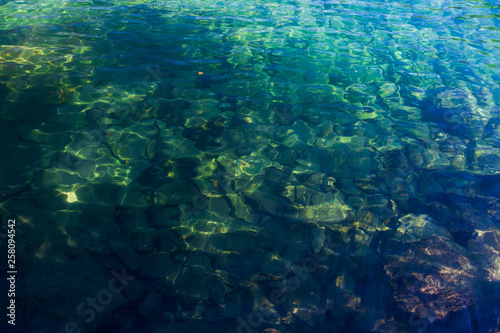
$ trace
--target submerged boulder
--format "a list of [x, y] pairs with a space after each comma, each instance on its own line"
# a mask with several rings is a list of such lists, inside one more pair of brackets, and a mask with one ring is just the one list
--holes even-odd
[[474, 290], [477, 273], [468, 251], [452, 241], [447, 231], [425, 215], [416, 216], [411, 214], [400, 219], [401, 225], [392, 239], [393, 243], [388, 243], [385, 249], [384, 260], [384, 270], [389, 280], [389, 284], [395, 289], [395, 300], [399, 307], [420, 318], [424, 318], [430, 322], [445, 318], [448, 314], [469, 308], [474, 302]]

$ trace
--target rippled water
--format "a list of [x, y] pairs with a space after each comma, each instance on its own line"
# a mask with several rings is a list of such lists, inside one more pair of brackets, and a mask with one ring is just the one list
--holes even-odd
[[9, 330], [23, 332], [399, 332], [500, 332], [500, 290], [500, 6], [494, 1], [467, 0], [375, 1], [74, 1], [0, 1], [0, 152], [0, 206], [5, 234], [9, 219], [16, 219], [16, 327], [1, 321]]

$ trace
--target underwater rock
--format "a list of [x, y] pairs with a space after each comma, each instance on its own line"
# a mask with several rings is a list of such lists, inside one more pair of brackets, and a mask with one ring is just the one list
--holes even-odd
[[205, 196], [214, 196], [219, 194], [220, 190], [219, 191], [218, 181], [213, 179], [209, 176], [207, 176], [211, 178], [200, 178], [198, 177], [193, 179], [193, 180], [197, 187], [199, 191], [200, 192]]
[[299, 221], [315, 222], [321, 225], [326, 226], [343, 221], [352, 215], [352, 210], [339, 196], [336, 196], [328, 198], [326, 202], [322, 204], [305, 206], [296, 204], [287, 208], [286, 218]]
[[[496, 147], [498, 147], [498, 142], [486, 139], [487, 140], [477, 140], [472, 144], [470, 146], [474, 147], [473, 157], [477, 162], [478, 165], [481, 165], [481, 170], [483, 174], [494, 174], [499, 172], [499, 166], [498, 162], [500, 158], [500, 149]], [[499, 135], [495, 134], [495, 139]], [[498, 130], [495, 132], [499, 132]]]
[[389, 198], [384, 195], [380, 194], [376, 194], [378, 195], [370, 195], [366, 197], [366, 205], [365, 209], [369, 211], [382, 217], [386, 216], [392, 213], [392, 205], [389, 200]]
[[248, 252], [254, 249], [257, 244], [260, 249], [272, 249], [275, 244], [275, 240], [267, 231], [245, 230], [235, 230], [233, 231], [229, 231], [225, 233], [220, 233], [212, 235], [212, 243], [216, 248], [225, 250], [241, 252], [241, 253]]
[[219, 309], [220, 313], [223, 318], [235, 318], [242, 313], [243, 296], [242, 293], [235, 292], [234, 290], [229, 290], [224, 296], [223, 301], [219, 305]]
[[325, 193], [302, 185], [293, 186], [291, 185], [284, 188], [280, 196], [269, 194], [272, 190], [264, 186], [245, 195], [247, 199], [244, 201], [256, 211], [263, 211], [277, 218], [281, 218], [285, 217], [289, 220], [294, 221], [315, 221], [319, 223], [337, 223], [347, 218], [352, 212], [352, 208], [347, 205], [343, 199], [343, 195], [339, 192], [329, 192]]
[[[194, 226], [192, 227], [178, 227], [172, 228], [179, 236], [182, 240], [182, 248], [186, 248], [190, 250], [201, 250], [205, 251], [209, 253], [217, 253], [218, 249], [214, 245], [212, 242], [212, 236], [215, 232], [215, 228], [211, 228], [207, 231], [203, 231], [193, 230]], [[202, 222], [208, 222], [207, 220]], [[205, 225], [208, 223], [204, 223]]]
[[147, 254], [143, 256], [143, 262], [137, 271], [138, 275], [155, 279], [161, 279], [174, 274], [180, 269], [181, 265], [176, 262], [171, 258], [171, 254], [168, 252], [156, 252], [151, 254]]
[[339, 325], [344, 326], [347, 324], [348, 318], [355, 315], [356, 311], [358, 311], [361, 302], [361, 298], [349, 291], [345, 291], [340, 288], [336, 284], [340, 284], [343, 282], [337, 282], [335, 284], [331, 284], [328, 288], [326, 292], [326, 303], [325, 307], [328, 313], [336, 320]]
[[[96, 257], [76, 244], [75, 239], [65, 232], [62, 221], [58, 218], [52, 219], [48, 213], [41, 210], [27, 210], [29, 201], [23, 205], [23, 213], [16, 216], [16, 235], [24, 241], [18, 243], [16, 250], [17, 260], [27, 272], [36, 272], [36, 274], [22, 274], [22, 288], [16, 288], [16, 305], [34, 315], [29, 319], [39, 323], [45, 323], [49, 316], [54, 323], [61, 324], [59, 328], [69, 321], [81, 322], [82, 317], [77, 315], [75, 309], [79, 302], [84, 302], [89, 297], [94, 297], [99, 291], [108, 286], [110, 280], [113, 276], [111, 272], [96, 262]], [[127, 299], [121, 294], [113, 294], [112, 301], [101, 314], [105, 317], [122, 305], [127, 303]], [[36, 211], [36, 220], [31, 218], [31, 214]], [[68, 302], [69, 299], [77, 300], [77, 303]], [[117, 269], [119, 273], [124, 265]], [[127, 269], [127, 275], [131, 272]], [[43, 309], [39, 315], [39, 309]], [[7, 206], [4, 201], [3, 207]], [[9, 206], [16, 203], [12, 202]]]
[[348, 195], [353, 196], [359, 196], [362, 192], [361, 190], [356, 187], [353, 179], [351, 178], [337, 178], [336, 184], [335, 182], [337, 188], [342, 192]]
[[295, 194], [295, 197], [293, 201], [299, 205], [305, 206], [318, 205], [324, 204], [327, 199], [327, 195], [320, 191], [307, 187], [303, 185], [298, 185], [291, 189]]
[[117, 241], [110, 244], [110, 247], [114, 253], [118, 256], [123, 263], [133, 270], [137, 269], [142, 263], [142, 259], [140, 255], [136, 253], [133, 249], [122, 242]]
[[427, 149], [424, 154], [425, 164], [423, 168], [431, 170], [440, 170], [448, 168], [451, 164], [449, 159], [438, 151], [433, 149]]
[[[36, 170], [40, 170], [49, 167], [57, 155], [57, 153], [51, 148], [31, 142], [21, 142], [14, 146], [5, 145], [4, 143], [0, 149], [0, 153], [4, 156], [9, 156], [9, 158], [3, 160], [2, 165], [4, 167], [15, 169], [27, 170], [31, 169]], [[13, 133], [12, 135], [18, 135]], [[8, 138], [7, 141], [11, 141]]]
[[184, 127], [181, 135], [185, 138], [190, 140], [194, 142], [194, 147], [201, 150], [206, 150], [210, 146], [218, 146], [218, 139], [224, 132], [224, 125], [226, 121], [225, 117], [221, 115], [218, 115], [205, 122], [202, 118], [190, 118]]
[[90, 204], [99, 204], [103, 202], [107, 202], [112, 203], [121, 200], [120, 193], [124, 186], [119, 185], [111, 183], [104, 183], [92, 182], [94, 183], [83, 184], [77, 187], [74, 192], [68, 192], [68, 202], [74, 202]]
[[[415, 167], [419, 169], [423, 167], [426, 161], [424, 156], [426, 151], [424, 147], [422, 145], [418, 145], [413, 143], [407, 144], [404, 150], [409, 162]], [[396, 166], [396, 167], [404, 169], [404, 166], [400, 165], [398, 166]]]
[[473, 235], [474, 239], [469, 240], [468, 245], [469, 249], [478, 255], [477, 259], [479, 263], [486, 280], [492, 282], [496, 282], [500, 281], [500, 231], [495, 229], [489, 230], [476, 230]]
[[406, 243], [419, 241], [423, 238], [428, 238], [434, 235], [443, 239], [444, 240], [450, 240], [451, 237], [448, 231], [443, 227], [439, 225], [427, 215], [422, 214], [420, 215], [408, 214], [399, 219], [400, 224], [395, 235], [393, 237], [398, 240]]
[[283, 305], [286, 311], [294, 317], [306, 323], [308, 326], [313, 327], [322, 319], [325, 313], [325, 309], [321, 305], [323, 300], [321, 300], [323, 293], [319, 284], [315, 282], [312, 278], [304, 279], [295, 275], [294, 284], [290, 289], [283, 292], [285, 302]]
[[159, 251], [168, 252], [172, 252], [179, 249], [183, 248], [184, 243], [180, 240], [178, 235], [171, 229], [167, 228], [163, 229], [157, 230], [158, 248]]
[[417, 122], [405, 121], [401, 121], [395, 124], [393, 128], [397, 131], [397, 137], [408, 137], [421, 140], [425, 142], [429, 141], [429, 136], [431, 138], [429, 125], [423, 123]]
[[[36, 128], [23, 123], [16, 128], [16, 130], [22, 140], [39, 143], [61, 149], [67, 144], [70, 134], [69, 130], [73, 127], [67, 124], [59, 122], [46, 122], [41, 124], [37, 124]], [[7, 140], [4, 144], [8, 144]]]
[[423, 173], [419, 188], [419, 193], [424, 196], [427, 197], [438, 196], [439, 194], [444, 192], [442, 187], [436, 179], [437, 178], [424, 174]]
[[[369, 194], [374, 194], [382, 192], [382, 190], [381, 185], [385, 185], [381, 183], [379, 178], [378, 178], [376, 174], [366, 174], [364, 175], [360, 175], [355, 177], [354, 179], [354, 183], [356, 187], [365, 192]], [[352, 195], [354, 194], [350, 193], [348, 193]]]
[[246, 259], [245, 255], [237, 252], [225, 251], [222, 252], [217, 254], [215, 258], [215, 267], [227, 270], [229, 270], [232, 268], [238, 267], [243, 263], [244, 259]]
[[318, 253], [323, 247], [324, 243], [326, 239], [325, 230], [325, 228], [318, 227], [311, 230], [311, 234], [313, 238], [312, 246], [315, 253]]
[[131, 245], [134, 249], [140, 253], [144, 253], [153, 251], [155, 243], [156, 235], [156, 230], [152, 228], [146, 228], [138, 228], [122, 232], [120, 237], [123, 242]]
[[106, 130], [105, 141], [109, 141], [109, 146], [113, 152], [119, 159], [130, 163], [144, 158], [149, 159], [154, 158], [155, 152], [155, 137], [158, 130], [151, 122], [148, 124], [135, 124], [132, 126], [125, 128], [122, 127], [118, 129], [110, 128]]
[[171, 275], [167, 277], [167, 285], [169, 285], [173, 288], [176, 295], [182, 300], [188, 302], [203, 300], [208, 300], [215, 277], [211, 276], [210, 271], [200, 266], [186, 266], [177, 271], [176, 275]]
[[381, 326], [376, 327], [377, 332], [382, 333], [390, 333], [403, 332], [407, 332], [407, 326], [403, 324], [395, 322], [393, 318], [390, 318], [393, 320], [389, 321], [384, 321]]
[[373, 274], [373, 273], [381, 263], [381, 259], [375, 249], [369, 246], [368, 247], [369, 243], [360, 246], [352, 253], [350, 257], [354, 263], [356, 263], [358, 267], [356, 270], [356, 274], [357, 278], [362, 279]]
[[407, 120], [412, 121], [419, 120], [422, 118], [421, 111], [419, 108], [396, 104], [396, 106], [392, 108], [391, 113], [391, 117], [397, 119]]
[[182, 158], [198, 158], [198, 156], [202, 155], [201, 151], [195, 147], [195, 143], [193, 141], [184, 138], [174, 133], [172, 133], [161, 131], [160, 134], [160, 138], [161, 142], [157, 143], [157, 157], [160, 164], [164, 164], [171, 160]]
[[117, 198], [117, 202], [120, 206], [129, 207], [134, 207], [140, 209], [146, 209], [150, 206], [153, 201], [153, 195], [152, 191], [146, 192], [144, 188], [140, 184], [136, 182], [132, 182], [129, 186], [123, 187], [116, 193]]
[[349, 196], [346, 196], [346, 203], [352, 207], [355, 211], [357, 211], [361, 208], [365, 206], [365, 200], [358, 196], [347, 195]]
[[147, 317], [154, 317], [155, 314], [158, 315], [160, 311], [161, 303], [161, 295], [153, 292], [149, 292], [145, 299], [136, 308], [138, 312], [146, 316]]
[[414, 192], [416, 192], [417, 185], [418, 183], [416, 178], [417, 176], [413, 172], [409, 172], [401, 169], [391, 169], [389, 173], [384, 173], [384, 177], [388, 188], [386, 192], [390, 193], [390, 197], [397, 205], [401, 209], [409, 209], [408, 201], [414, 197]]
[[287, 271], [288, 266], [286, 262], [278, 253], [272, 252], [267, 252], [264, 256], [261, 268], [261, 273], [267, 275], [274, 277], [280, 277]]
[[155, 191], [155, 195], [162, 197], [161, 202], [164, 202], [164, 204], [157, 204], [158, 208], [160, 208], [166, 205], [175, 207], [181, 204], [193, 204], [197, 198], [201, 198], [201, 197], [195, 187], [188, 183], [187, 181], [183, 180], [173, 179], [160, 188]]
[[219, 220], [226, 221], [231, 219], [230, 215], [234, 208], [228, 204], [228, 200], [223, 197], [211, 197], [208, 202], [207, 210], [210, 212], [211, 218], [213, 220]]
[[[0, 151], [7, 150], [15, 149], [21, 142], [22, 137], [20, 131], [19, 133], [19, 128], [26, 126], [26, 131], [31, 131], [31, 130], [35, 131], [31, 126], [24, 124], [19, 125], [18, 129], [12, 127], [12, 123], [4, 121], [0, 121], [0, 139], [2, 143], [2, 147]], [[31, 143], [25, 142], [26, 145]], [[10, 161], [5, 161], [8, 163]]]
[[381, 85], [380, 84], [380, 89], [378, 93], [382, 98], [384, 98], [390, 96], [396, 92], [398, 91], [398, 89], [397, 85], [391, 82], [386, 82]]
[[265, 192], [259, 191], [252, 191], [246, 196], [255, 201], [257, 205], [256, 208], [269, 214], [276, 217], [280, 218], [284, 217], [287, 209], [288, 202], [282, 198]]
[[102, 204], [79, 204], [80, 211], [75, 211], [78, 215], [78, 222], [67, 227], [68, 232], [79, 245], [88, 249], [97, 255], [97, 254], [101, 255], [109, 253], [109, 242], [115, 239], [119, 233], [120, 229], [114, 220], [114, 206]]
[[[134, 278], [133, 280], [128, 281], [128, 285], [123, 289], [123, 293], [126, 298], [130, 301], [138, 301], [142, 299], [147, 295], [148, 291], [146, 287], [147, 283], [143, 279], [139, 278]], [[136, 277], [135, 271], [134, 273], [132, 273], [134, 277]], [[134, 312], [135, 314], [135, 309]]]
[[361, 170], [368, 171], [374, 168], [373, 167], [374, 162], [372, 159], [371, 152], [367, 150], [361, 150], [363, 151], [352, 152], [348, 160], [350, 167], [356, 170]]
[[387, 275], [390, 284], [395, 290], [395, 300], [399, 307], [415, 315], [419, 318], [424, 318], [430, 322], [444, 318], [451, 312], [455, 312], [469, 308], [474, 300], [474, 287], [477, 276], [476, 268], [472, 264], [465, 249], [445, 238], [432, 235], [427, 238], [423, 238], [410, 244], [409, 248], [402, 251], [394, 251], [384, 254], [384, 270]]
[[194, 250], [188, 253], [188, 259], [186, 263], [187, 266], [196, 267], [201, 267], [206, 270], [208, 271], [212, 271], [211, 258], [203, 251], [198, 250]]
[[283, 255], [283, 259], [289, 262], [294, 263], [299, 263], [306, 257], [307, 253], [307, 252], [310, 248], [309, 244], [305, 243], [306, 244], [291, 244], [287, 245]]
[[162, 166], [164, 173], [164, 177], [168, 177], [168, 179], [173, 179], [186, 180], [196, 176], [198, 164], [198, 158], [178, 158], [176, 159], [168, 159]]
[[286, 186], [291, 180], [292, 174], [289, 169], [290, 168], [282, 167], [271, 166], [271, 167], [266, 168], [265, 177], [265, 183], [270, 185], [271, 186]]
[[159, 229], [164, 228], [168, 228], [178, 226], [181, 224], [180, 218], [181, 212], [178, 208], [170, 207], [160, 207], [157, 209], [152, 209], [152, 217], [151, 222], [154, 227]]
[[[488, 229], [494, 225], [499, 219], [495, 213], [498, 209], [498, 196], [500, 189], [497, 175], [485, 175], [480, 172], [439, 171], [430, 173], [425, 177], [433, 177], [443, 189], [442, 191], [426, 198], [427, 199], [426, 206], [436, 215], [442, 216], [442, 224], [453, 233], [461, 230], [474, 231], [475, 229], [484, 230]], [[455, 215], [458, 208], [460, 212], [460, 216]], [[485, 208], [489, 211], [485, 214]]]
[[128, 230], [132, 230], [138, 228], [148, 227], [146, 215], [146, 211], [142, 209], [133, 207], [127, 207], [122, 209], [117, 212], [118, 219], [117, 219], [119, 227], [123, 231]]
[[240, 219], [246, 220], [251, 223], [252, 218], [250, 212], [250, 208], [246, 205], [244, 204], [244, 200], [243, 196], [238, 195], [234, 194], [228, 194], [227, 196], [231, 202], [231, 203], [233, 207], [235, 216]]
[[186, 333], [201, 333], [199, 332], [208, 333], [217, 333], [224, 332], [229, 330], [229, 328], [223, 325], [219, 324], [214, 324], [210, 325], [200, 320], [190, 320], [186, 322], [174, 322], [170, 324], [166, 327], [160, 327], [152, 333], [177, 333], [181, 332]]
[[[2, 181], [0, 185], [0, 196], [8, 196], [20, 191], [27, 187], [33, 179], [35, 172], [28, 170], [24, 171], [20, 171], [16, 169], [9, 169], [5, 167], [1, 169], [2, 177]], [[37, 182], [37, 188], [41, 187], [39, 182]], [[55, 180], [53, 183], [56, 184]]]
[[[335, 230], [340, 232], [339, 236], [341, 240], [345, 247], [344, 251], [347, 251], [347, 253], [352, 253], [357, 249], [362, 246], [369, 245], [374, 237], [376, 236], [376, 233], [366, 230], [352, 226], [345, 226], [343, 227], [339, 227]], [[354, 223], [354, 225], [359, 225], [359, 223]]]
[[375, 236], [381, 232], [385, 231], [389, 229], [386, 224], [384, 218], [388, 218], [394, 214], [394, 211], [390, 214], [382, 215], [375, 215], [369, 211], [365, 211], [364, 209], [360, 209], [357, 214], [354, 220], [355, 222], [353, 223], [355, 227], [362, 230], [366, 233], [372, 236]]

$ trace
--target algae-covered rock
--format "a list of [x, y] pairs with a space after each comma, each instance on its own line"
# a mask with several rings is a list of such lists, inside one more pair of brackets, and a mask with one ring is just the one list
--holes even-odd
[[500, 281], [500, 231], [495, 229], [482, 231], [477, 229], [474, 233], [474, 239], [471, 239], [468, 243], [468, 248], [479, 255], [477, 258], [485, 276], [486, 280], [491, 282]]
[[475, 281], [477, 277], [477, 271], [469, 257], [467, 251], [458, 245], [445, 238], [433, 235], [412, 243], [410, 247], [402, 252], [397, 251], [384, 255], [384, 270], [389, 278], [389, 282], [395, 289], [395, 300], [399, 307], [415, 315], [419, 318], [424, 318], [430, 322], [446, 318], [448, 314], [467, 309], [473, 304], [475, 296]]
[[418, 241], [424, 238], [428, 238], [432, 236], [436, 236], [448, 241], [451, 237], [448, 231], [443, 227], [439, 225], [427, 215], [419, 215], [409, 214], [400, 218], [400, 224], [394, 237], [394, 238], [406, 243]]

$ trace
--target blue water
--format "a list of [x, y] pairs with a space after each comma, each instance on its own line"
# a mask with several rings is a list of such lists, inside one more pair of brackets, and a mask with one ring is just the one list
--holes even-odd
[[497, 332], [500, 328], [500, 175], [500, 8], [495, 1], [348, 1], [77, 1], [0, 1], [0, 206], [5, 247], [7, 252], [9, 221], [15, 219], [16, 327], [3, 318], [6, 331], [26, 332]]

